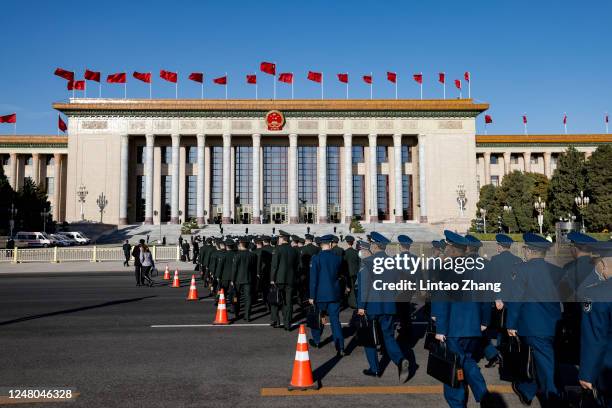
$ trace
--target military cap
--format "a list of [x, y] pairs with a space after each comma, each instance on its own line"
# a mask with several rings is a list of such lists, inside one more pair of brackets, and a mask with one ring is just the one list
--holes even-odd
[[468, 246], [473, 247], [479, 248], [482, 246], [482, 242], [477, 238], [474, 236], [470, 234], [469, 234], [464, 237], [469, 241], [469, 242]]
[[277, 245], [278, 241], [278, 238], [276, 237], [272, 237], [270, 240], [271, 244], [276, 245]]
[[305, 244], [305, 239], [303, 238], [299, 238], [298, 241], [298, 243]]
[[289, 237], [292, 235], [287, 232], [283, 230], [279, 230], [278, 233], [279, 236], [288, 237]]
[[366, 242], [368, 241], [359, 240], [358, 242], [357, 240], [357, 249], [363, 249], [370, 250], [370, 243]]
[[251, 237], [249, 236], [244, 236], [240, 237], [238, 241], [241, 243], [249, 243], [251, 241]]
[[339, 243], [339, 239], [336, 235], [332, 235], [332, 241], [335, 243]]
[[432, 247], [437, 249], [441, 250], [443, 249], [441, 241], [436, 240], [432, 240], [431, 243]]
[[612, 257], [612, 240], [610, 241], [597, 241], [593, 242], [588, 245], [591, 251], [598, 255], [602, 257]]
[[224, 241], [224, 242], [226, 246], [231, 246], [235, 244], [234, 240], [233, 240], [229, 238]]
[[532, 248], [540, 250], [545, 250], [549, 249], [553, 244], [545, 238], [533, 233], [523, 233], [523, 239], [526, 245]]
[[348, 235], [345, 237], [345, 241], [349, 243], [351, 243], [355, 241], [355, 238], [353, 236], [349, 235]]
[[374, 243], [379, 244], [385, 245], [391, 242], [390, 240], [381, 234], [377, 232], [373, 232], [370, 234], [370, 238]]
[[315, 237], [311, 234], [305, 234], [305, 239], [308, 240], [312, 241], [314, 238]]
[[597, 242], [597, 240], [593, 238], [592, 237], [582, 233], [574, 231], [571, 231], [567, 236], [568, 239], [573, 243], [578, 245], [591, 244]]
[[299, 236], [295, 235], [291, 235], [291, 240], [295, 242], [299, 242], [300, 238]]
[[321, 240], [320, 237], [316, 237], [315, 236], [314, 241], [316, 244], [320, 244]]
[[224, 244], [224, 240], [221, 238], [215, 238], [215, 243], [218, 244]]
[[260, 238], [262, 241], [269, 242], [271, 241], [271, 237], [267, 235], [262, 235]]
[[409, 236], [405, 235], [402, 234], [397, 237], [399, 243], [403, 245], [410, 245], [414, 242], [413, 241]]
[[324, 235], [320, 237], [319, 238], [319, 242], [322, 243], [329, 243], [333, 242], [334, 238], [335, 237], [331, 234], [326, 234], [328, 235]]
[[506, 247], [510, 247], [514, 241], [512, 238], [505, 234], [497, 234], [495, 237], [497, 243], [502, 246]]
[[447, 244], [450, 244], [454, 246], [460, 246], [465, 247], [470, 245], [470, 241], [464, 237], [452, 231], [448, 230], [444, 230], [444, 233]]

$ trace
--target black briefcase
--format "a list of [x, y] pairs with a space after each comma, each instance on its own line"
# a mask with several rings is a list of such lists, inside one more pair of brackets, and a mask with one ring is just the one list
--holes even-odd
[[307, 326], [311, 329], [317, 330], [321, 330], [323, 328], [322, 313], [319, 308], [314, 305], [310, 305], [307, 312], [306, 321]]
[[535, 369], [533, 355], [533, 349], [520, 341], [518, 337], [509, 337], [504, 338], [498, 347], [501, 359], [499, 366], [499, 371], [500, 379], [504, 381], [515, 382], [524, 382], [533, 380], [535, 377]]
[[464, 375], [460, 363], [458, 356], [447, 348], [446, 344], [438, 341], [438, 345], [433, 345], [428, 357], [427, 368], [427, 374], [441, 382], [453, 388], [458, 388], [464, 379]]
[[561, 363], [575, 365], [579, 365], [580, 361], [580, 340], [581, 334], [580, 319], [578, 315], [573, 318], [569, 317], [564, 317], [559, 321], [556, 329], [555, 342], [555, 347], [556, 360]]
[[424, 349], [432, 351], [431, 350], [437, 345], [438, 341], [435, 338], [436, 331], [435, 322], [431, 319], [427, 326], [424, 339]]
[[350, 322], [350, 326], [354, 328], [359, 345], [365, 347], [377, 347], [380, 343], [380, 334], [376, 321], [368, 319], [366, 315], [359, 315], [357, 310], [354, 310]]
[[274, 305], [278, 306], [283, 304], [283, 298], [282, 291], [275, 285], [272, 285], [268, 294], [268, 302], [270, 305]]
[[491, 320], [489, 326], [490, 329], [498, 331], [502, 331], [506, 329], [507, 310], [505, 307], [499, 310], [493, 304], [491, 311]]
[[602, 398], [599, 394], [596, 389], [591, 390], [583, 389], [581, 386], [573, 385], [571, 386], [565, 386], [562, 392], [562, 398], [569, 408], [603, 408], [606, 406]]

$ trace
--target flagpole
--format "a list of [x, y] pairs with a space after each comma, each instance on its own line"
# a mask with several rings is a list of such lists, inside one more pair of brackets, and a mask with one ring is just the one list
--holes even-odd
[[324, 81], [323, 77], [323, 73], [321, 73], [321, 97], [322, 101], [324, 98], [324, 94], [323, 81]]
[[275, 101], [276, 97], [276, 64], [274, 61], [274, 67], [273, 84], [273, 98]]
[[151, 100], [152, 98], [152, 83], [150, 80], [149, 84], [150, 98]]
[[373, 85], [373, 74], [371, 71], [370, 78], [371, 79], [370, 86], [370, 98], [372, 101], [373, 97], [373, 93], [372, 91]]
[[292, 76], [291, 85], [291, 98], [293, 101], [294, 97], [294, 83], [293, 78]]
[[564, 131], [566, 135], [567, 133], [567, 115], [568, 114], [564, 113]]
[[203, 99], [203, 80], [202, 78], [201, 87], [201, 99]]
[[88, 81], [84, 80], [84, 97], [87, 98], [87, 82]]
[[609, 127], [608, 120], [608, 112], [606, 112], [605, 115], [605, 132], [607, 135], [609, 130], [608, 127]]
[[442, 74], [444, 74], [443, 89], [443, 98], [445, 101], [446, 97], [446, 92], [445, 77], [445, 73]]
[[226, 83], [225, 84], [225, 98], [227, 101], [228, 97], [228, 88], [227, 90], [228, 81], [227, 72], [225, 72]]
[[127, 78], [125, 83], [124, 81], [124, 99], [127, 99]]
[[99, 88], [99, 98], [101, 98], [101, 79], [100, 77]]
[[256, 82], [255, 87], [255, 99], [258, 100], [258, 85]]
[[485, 121], [485, 125], [484, 129], [485, 127], [484, 132], [486, 136], [487, 134], [487, 125]]
[[349, 97], [349, 86], [348, 81], [347, 79], [346, 88], [346, 98], [348, 101]]
[[468, 88], [468, 98], [471, 99], [471, 74], [469, 75]]
[[397, 81], [397, 80], [396, 78], [395, 87], [395, 98], [397, 101], [398, 97]]

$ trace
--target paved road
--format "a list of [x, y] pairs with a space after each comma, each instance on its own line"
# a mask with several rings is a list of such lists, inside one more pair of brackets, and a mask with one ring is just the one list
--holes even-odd
[[[380, 380], [364, 377], [360, 372], [367, 366], [363, 350], [358, 347], [348, 356], [338, 362], [331, 344], [310, 352], [315, 377], [320, 379], [323, 387], [318, 394], [295, 391], [289, 396], [284, 395], [290, 379], [298, 331], [289, 332], [260, 325], [269, 322], [269, 316], [260, 310], [251, 326], [234, 325], [225, 327], [200, 326], [212, 323], [215, 310], [210, 297], [196, 302], [185, 302], [190, 274], [184, 273], [182, 289], [174, 289], [164, 285], [152, 288], [135, 287], [132, 276], [117, 272], [104, 273], [72, 273], [63, 275], [0, 276], [0, 387], [74, 387], [79, 395], [74, 403], [55, 404], [41, 403], [19, 406], [128, 407], [217, 407], [225, 405], [250, 407], [325, 406], [370, 407], [374, 404], [407, 407], [445, 407], [439, 384], [425, 373], [426, 355], [420, 342], [415, 348], [421, 368], [407, 386], [398, 388], [396, 367], [391, 363]], [[503, 396], [509, 406], [520, 406], [516, 397], [507, 393], [508, 384], [498, 381], [495, 369], [483, 369], [489, 384], [503, 385], [507, 391]], [[151, 327], [158, 325], [199, 325], [192, 327]], [[344, 311], [341, 320], [348, 321], [350, 311]], [[206, 294], [199, 283], [201, 297]]]

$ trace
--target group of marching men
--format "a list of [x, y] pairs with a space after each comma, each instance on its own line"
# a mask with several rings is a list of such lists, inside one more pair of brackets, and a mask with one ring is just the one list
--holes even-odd
[[[515, 338], [531, 348], [536, 377], [525, 382], [512, 382], [512, 388], [524, 405], [530, 405], [537, 396], [542, 406], [569, 406], [566, 388], [579, 384], [601, 406], [612, 408], [612, 242], [601, 242], [581, 233], [570, 233], [573, 260], [561, 268], [544, 259], [553, 244], [539, 235], [528, 233], [523, 236], [523, 258], [516, 256], [510, 250], [514, 241], [505, 234], [497, 234], [497, 254], [487, 261], [478, 279], [502, 282], [503, 291], [485, 298], [469, 297], [455, 299], [428, 294], [426, 308], [435, 340], [458, 356], [464, 378], [459, 388], [444, 384], [444, 395], [449, 407], [466, 407], [470, 388], [475, 399], [483, 405], [493, 400], [477, 362], [484, 357], [488, 368], [504, 362], [498, 346], [504, 339]], [[378, 377], [382, 375], [378, 352], [382, 351], [397, 365], [399, 381], [403, 383], [412, 377], [418, 368], [412, 351], [402, 333], [410, 332], [414, 310], [410, 300], [386, 301], [374, 295], [370, 285], [375, 258], [388, 258], [389, 239], [376, 231], [356, 243], [352, 236], [345, 237], [347, 248], [338, 246], [340, 239], [333, 235], [297, 237], [280, 230], [278, 236], [246, 236], [235, 238], [205, 238], [197, 260], [203, 279], [215, 295], [223, 290], [238, 320], [244, 302], [244, 320], [251, 321], [253, 303], [263, 302], [271, 313], [271, 327], [291, 330], [295, 303], [305, 315], [313, 309], [328, 317], [338, 358], [345, 355], [344, 338], [339, 316], [341, 310], [347, 306], [354, 308], [354, 315], [367, 319], [381, 335], [377, 344], [363, 343], [369, 367], [363, 371], [364, 375]], [[446, 230], [445, 239], [432, 242], [433, 255], [442, 259], [478, 257], [482, 242], [470, 235], [463, 236]], [[416, 276], [452, 280], [459, 276], [451, 270], [420, 271]], [[310, 347], [319, 348], [324, 325], [313, 325], [311, 331]], [[400, 252], [410, 254], [412, 240], [403, 234], [398, 237]], [[500, 326], [492, 327], [492, 320], [504, 322]]]

